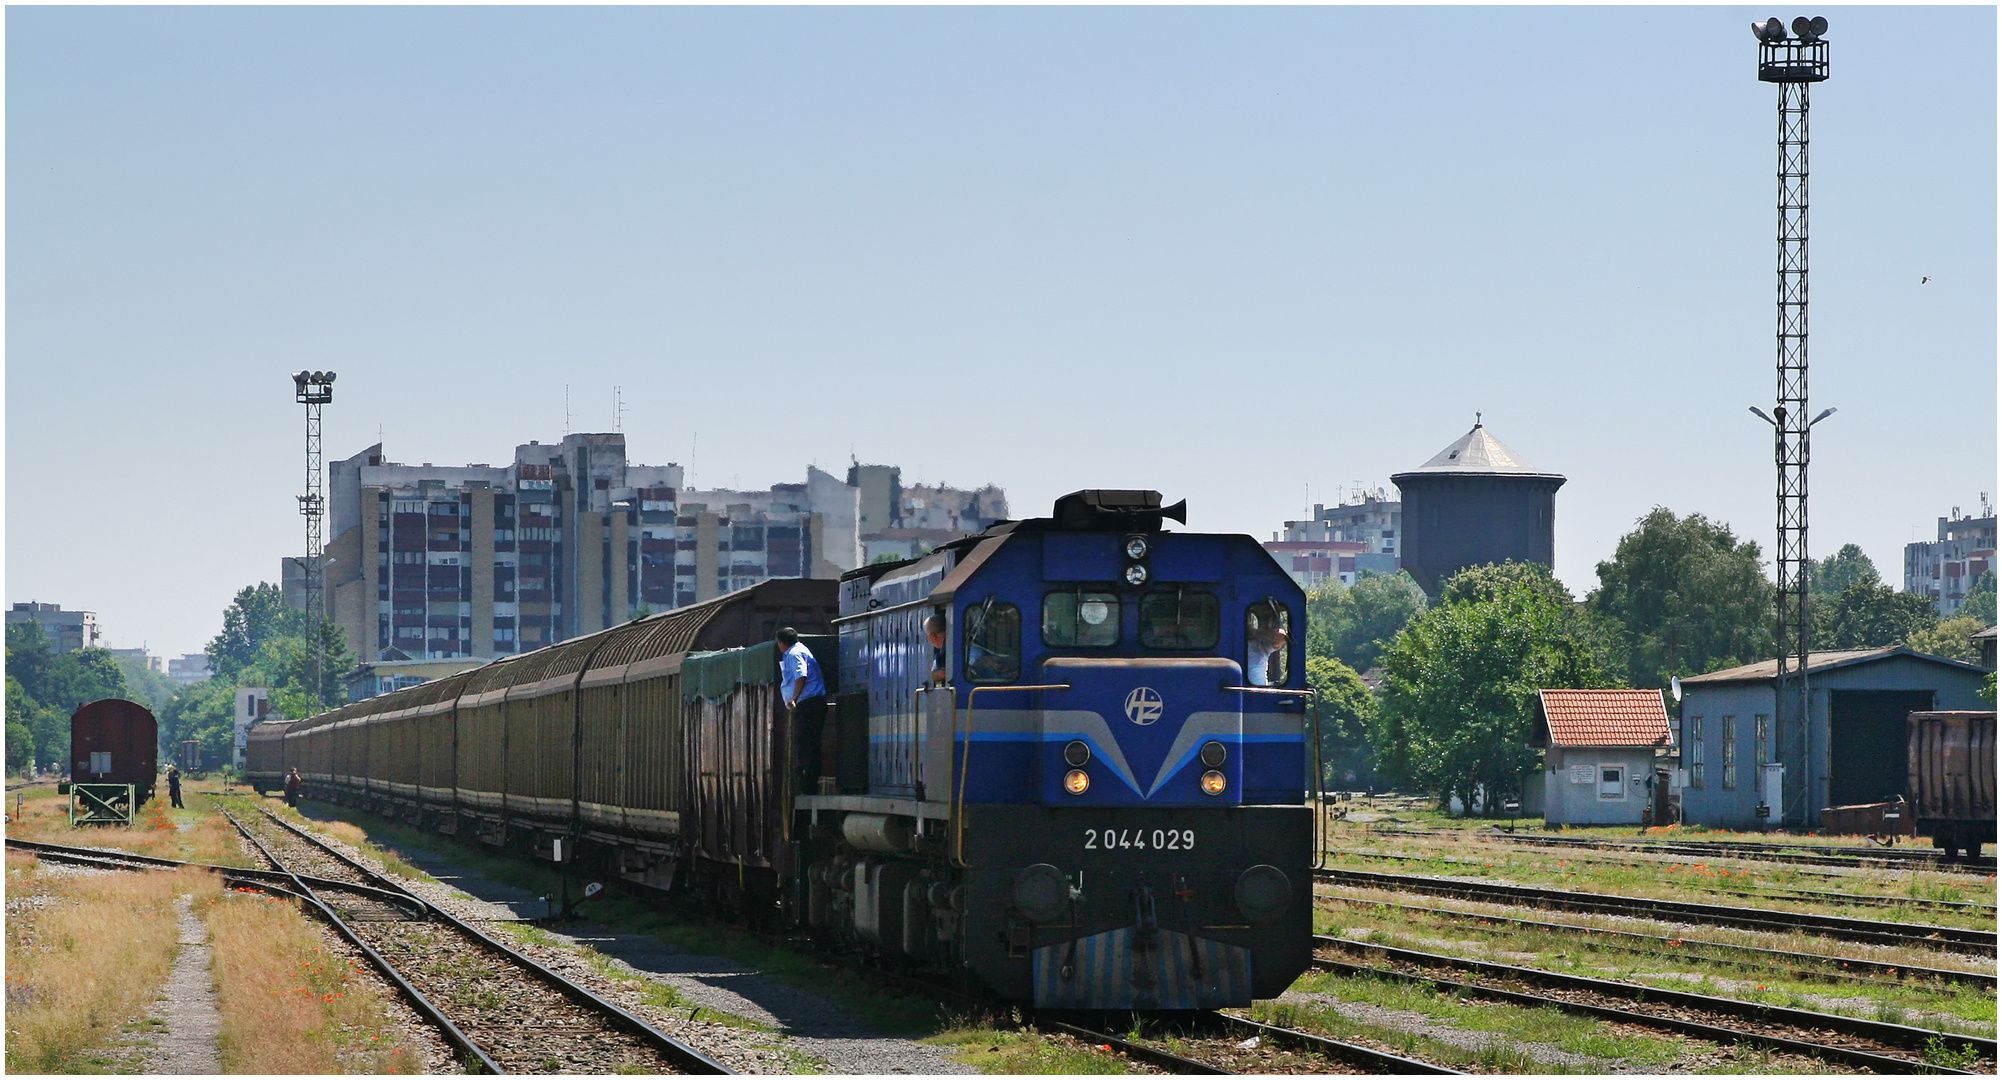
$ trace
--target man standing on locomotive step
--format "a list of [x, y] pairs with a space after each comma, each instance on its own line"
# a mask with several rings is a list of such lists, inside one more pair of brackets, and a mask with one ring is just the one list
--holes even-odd
[[826, 712], [825, 687], [820, 667], [812, 652], [800, 642], [798, 633], [790, 626], [776, 631], [775, 640], [782, 654], [780, 677], [782, 698], [790, 714], [796, 758], [795, 765], [795, 793], [816, 794], [822, 770], [822, 743]]

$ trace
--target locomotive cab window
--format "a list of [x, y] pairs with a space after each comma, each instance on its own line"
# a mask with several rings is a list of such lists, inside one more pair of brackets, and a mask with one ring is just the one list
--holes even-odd
[[1017, 605], [991, 599], [967, 606], [964, 618], [964, 668], [967, 679], [973, 683], [1004, 684], [1018, 681], [1021, 650], [1021, 618]]
[[1142, 596], [1139, 613], [1141, 642], [1144, 647], [1155, 649], [1214, 649], [1220, 637], [1219, 603], [1215, 594], [1177, 589], [1172, 592], [1153, 592]]
[[1272, 599], [1252, 604], [1246, 611], [1246, 673], [1248, 685], [1258, 687], [1285, 686], [1289, 676], [1290, 616], [1285, 606]]
[[1101, 647], [1115, 644], [1119, 638], [1120, 609], [1118, 597], [1114, 593], [1078, 590], [1047, 594], [1044, 600], [1042, 614], [1042, 636], [1045, 644], [1056, 647]]

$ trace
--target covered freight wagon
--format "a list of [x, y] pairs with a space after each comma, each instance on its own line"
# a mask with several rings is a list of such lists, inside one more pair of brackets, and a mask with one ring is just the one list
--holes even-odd
[[1965, 851], [1970, 858], [1979, 855], [1982, 844], [1996, 842], [1996, 800], [1995, 711], [1931, 711], [1909, 713], [1907, 759], [1910, 798], [1919, 834], [1931, 836], [1934, 847], [1943, 849], [1949, 859]]
[[[157, 722], [153, 714], [143, 706], [125, 699], [103, 699], [80, 706], [71, 717], [71, 787], [64, 790], [81, 801], [72, 807], [72, 820], [97, 822], [121, 819], [129, 822], [143, 803], [154, 795], [158, 764]], [[130, 797], [110, 794], [112, 789], [130, 785]], [[77, 806], [85, 807], [79, 819]]]

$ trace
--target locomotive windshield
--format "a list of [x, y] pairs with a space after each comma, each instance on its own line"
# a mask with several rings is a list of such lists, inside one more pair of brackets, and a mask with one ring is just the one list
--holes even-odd
[[1146, 594], [1140, 602], [1140, 636], [1143, 647], [1168, 650], [1204, 650], [1216, 648], [1220, 634], [1219, 602], [1215, 595], [1205, 592], [1177, 589]]
[[1013, 604], [990, 598], [966, 608], [965, 655], [964, 667], [969, 681], [976, 683], [1005, 684], [1018, 681], [1021, 649], [1021, 619], [1019, 609]]
[[1042, 614], [1042, 633], [1045, 644], [1057, 647], [1101, 647], [1115, 644], [1119, 640], [1120, 622], [1119, 598], [1112, 592], [1075, 590], [1045, 596]]

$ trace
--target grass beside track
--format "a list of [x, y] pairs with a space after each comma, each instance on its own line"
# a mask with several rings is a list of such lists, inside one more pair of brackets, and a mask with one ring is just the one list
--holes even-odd
[[329, 945], [329, 932], [300, 913], [290, 902], [255, 893], [236, 893], [206, 906], [214, 976], [223, 1023], [220, 1042], [223, 1071], [240, 1074], [410, 1073], [422, 1071], [423, 1064], [410, 1050], [387, 1015], [375, 983], [362, 977], [362, 970]]
[[199, 902], [220, 892], [220, 880], [202, 872], [74, 874], [46, 873], [34, 857], [7, 854], [6, 982], [6, 1066], [9, 1073], [101, 1073], [126, 1068], [160, 1022], [148, 1016], [179, 950], [175, 897], [191, 893]]

